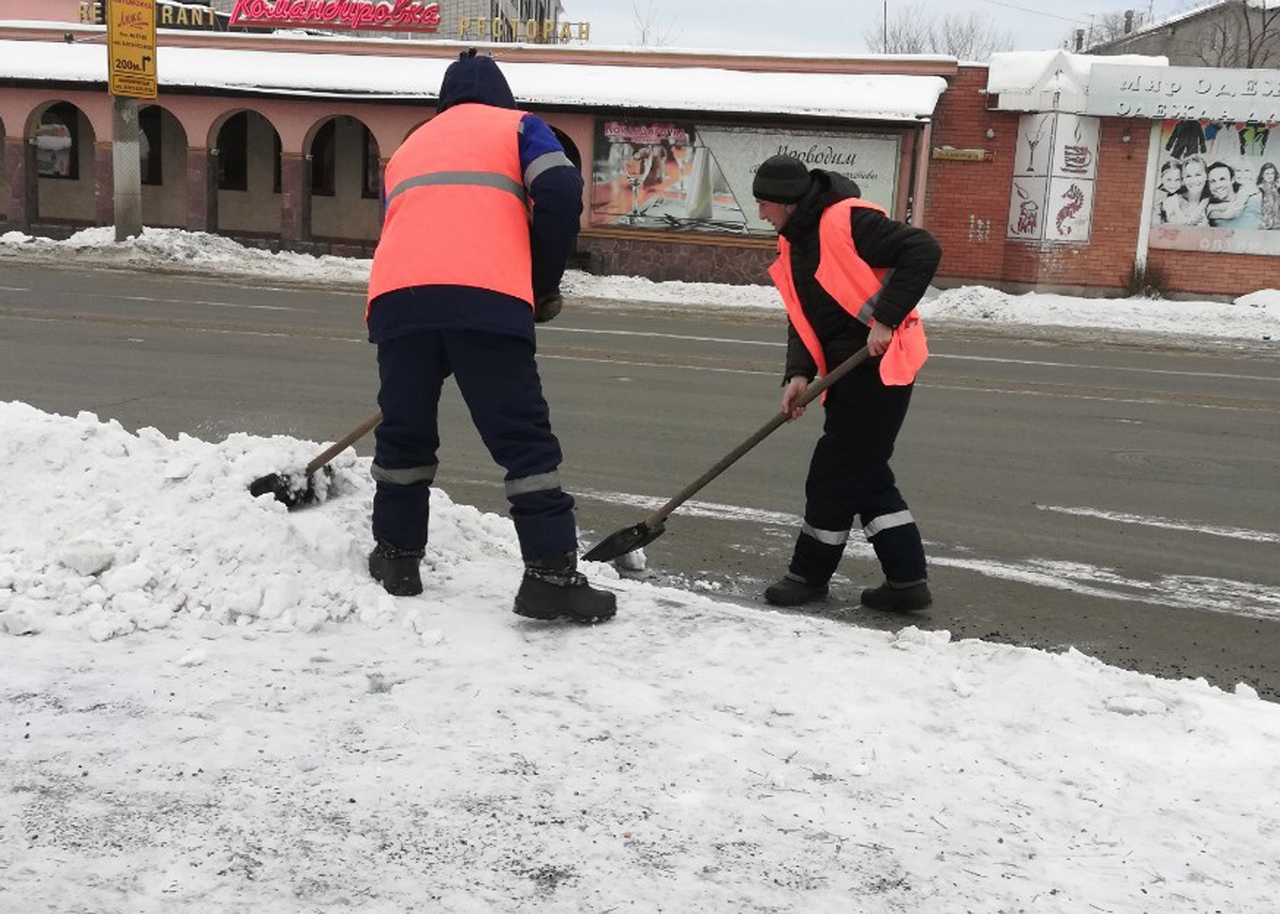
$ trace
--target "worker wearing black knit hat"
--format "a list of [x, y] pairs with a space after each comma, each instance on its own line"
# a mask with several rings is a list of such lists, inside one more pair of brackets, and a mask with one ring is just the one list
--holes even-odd
[[774, 155], [759, 166], [753, 181], [753, 194], [755, 199], [784, 204], [794, 204], [799, 202], [809, 188], [811, 181], [809, 170], [802, 161], [787, 155]]
[[794, 420], [805, 411], [795, 405], [813, 380], [866, 346], [871, 358], [841, 377], [826, 392], [824, 429], [812, 455], [807, 480], [804, 518], [786, 575], [765, 590], [765, 599], [776, 605], [793, 606], [825, 599], [855, 520], [859, 521], [878, 558], [885, 582], [860, 593], [863, 606], [902, 612], [931, 606], [921, 534], [888, 465], [912, 395], [914, 377], [927, 353], [916, 305], [928, 287], [942, 254], [936, 240], [925, 230], [891, 219], [881, 207], [863, 200], [856, 182], [838, 173], [809, 168], [794, 156], [775, 155], [761, 164], [752, 183], [761, 218], [779, 230], [779, 257], [769, 271], [787, 307], [789, 332], [781, 410]]

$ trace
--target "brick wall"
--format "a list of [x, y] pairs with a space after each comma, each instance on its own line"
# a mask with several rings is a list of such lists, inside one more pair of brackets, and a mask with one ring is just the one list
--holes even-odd
[[[977, 162], [930, 161], [924, 224], [940, 240], [944, 253], [937, 280], [942, 287], [983, 282], [1013, 291], [1038, 290], [1104, 295], [1120, 293], [1131, 276], [1136, 253], [1145, 182], [1150, 121], [1113, 118], [1101, 120], [1095, 204], [1090, 240], [1087, 244], [1031, 243], [1006, 237], [1019, 113], [987, 110], [986, 67], [963, 66], [938, 105], [931, 146], [990, 150], [993, 161]], [[1163, 274], [1166, 289], [1174, 293], [1234, 296], [1277, 285], [1278, 264], [1275, 257], [1150, 250], [1148, 267]]]
[[981, 67], [962, 67], [956, 80], [940, 101], [931, 145], [990, 151], [991, 161], [975, 162], [931, 161], [926, 201], [925, 224], [938, 238], [945, 252], [937, 280], [944, 285], [987, 282], [1016, 291], [1031, 287], [1089, 294], [1110, 294], [1122, 288], [1131, 274], [1135, 254], [1145, 172], [1145, 138], [1131, 134], [1131, 143], [1120, 141], [1134, 124], [1118, 119], [1103, 120], [1098, 156], [1095, 207], [1090, 241], [1076, 244], [1030, 242], [1006, 238], [1019, 113], [988, 110], [985, 90], [987, 71]]
[[713, 282], [733, 284], [768, 284], [767, 268], [776, 255], [774, 239], [729, 243], [711, 238], [676, 241], [660, 233], [616, 233], [587, 231], [580, 234], [577, 247], [587, 269], [601, 274], [642, 276], [657, 281]]

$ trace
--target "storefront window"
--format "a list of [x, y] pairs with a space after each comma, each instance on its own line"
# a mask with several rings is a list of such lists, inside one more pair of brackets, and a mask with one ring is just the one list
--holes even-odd
[[218, 190], [243, 191], [248, 190], [248, 116], [246, 112], [241, 112], [228, 119], [221, 129], [218, 136]]
[[365, 126], [361, 124], [363, 131], [363, 140], [362, 197], [368, 199], [376, 199], [380, 196], [381, 175], [380, 154], [378, 145], [371, 131]]
[[50, 107], [43, 115], [36, 133], [36, 167], [39, 177], [73, 180], [78, 180], [77, 110], [68, 103], [59, 103]]
[[335, 168], [336, 120], [331, 119], [321, 126], [317, 132], [311, 147], [311, 192], [317, 196], [335, 196]]
[[141, 183], [144, 185], [159, 186], [163, 184], [161, 131], [161, 109], [156, 106], [148, 106], [139, 111], [139, 142]]

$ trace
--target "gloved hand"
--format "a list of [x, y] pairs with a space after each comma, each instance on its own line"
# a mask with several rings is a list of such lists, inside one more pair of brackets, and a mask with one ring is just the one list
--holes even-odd
[[563, 299], [559, 291], [554, 291], [540, 294], [535, 298], [534, 318], [536, 323], [543, 323], [553, 320], [560, 312], [563, 305]]

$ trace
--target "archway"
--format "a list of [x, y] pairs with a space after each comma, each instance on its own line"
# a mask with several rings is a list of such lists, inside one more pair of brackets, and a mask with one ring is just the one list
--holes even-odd
[[582, 172], [582, 156], [577, 146], [569, 136], [552, 125], [551, 129], [553, 133], [560, 142], [564, 148], [567, 156], [577, 169]]
[[7, 221], [10, 201], [10, 190], [6, 160], [8, 156], [4, 155], [6, 132], [4, 121], [0, 117], [0, 223]]
[[282, 151], [280, 135], [266, 117], [256, 111], [242, 110], [225, 117], [215, 128], [212, 149], [216, 150], [217, 232], [279, 237], [281, 223], [281, 175]]
[[376, 241], [380, 232], [382, 215], [380, 150], [376, 139], [368, 127], [359, 119], [346, 115], [337, 115], [317, 124], [307, 145], [308, 179], [311, 198], [311, 236], [316, 239]]
[[144, 225], [166, 227], [185, 227], [187, 219], [187, 136], [184, 127], [173, 114], [159, 105], [142, 106], [139, 111], [141, 188], [142, 194], [142, 220]]
[[66, 225], [97, 225], [95, 173], [95, 133], [89, 120], [80, 108], [68, 101], [53, 101], [33, 111], [28, 132], [34, 152], [33, 170], [28, 179], [36, 181], [35, 212], [28, 217], [30, 221]]

